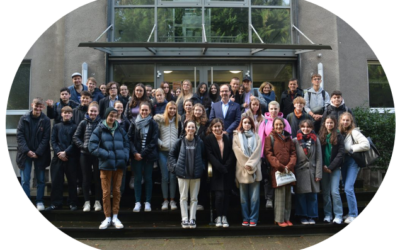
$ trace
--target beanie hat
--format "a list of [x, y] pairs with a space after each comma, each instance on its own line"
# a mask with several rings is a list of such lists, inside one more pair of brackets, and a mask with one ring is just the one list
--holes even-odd
[[104, 117], [102, 118], [107, 119], [108, 116], [110, 112], [118, 112], [115, 108], [111, 107], [108, 107], [105, 112], [104, 115]]

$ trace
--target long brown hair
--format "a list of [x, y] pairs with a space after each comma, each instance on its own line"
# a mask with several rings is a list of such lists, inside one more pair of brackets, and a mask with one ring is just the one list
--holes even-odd
[[[352, 114], [348, 112], [345, 112], [341, 114], [339, 118], [339, 130], [341, 134], [347, 134], [351, 133], [354, 128], [355, 128], [354, 119]], [[340, 121], [341, 121], [343, 116], [348, 116], [351, 122], [351, 123], [347, 129], [342, 125]]]
[[207, 129], [206, 134], [207, 135], [211, 134], [212, 132], [212, 127], [217, 123], [221, 123], [223, 132], [224, 130], [224, 124], [222, 119], [218, 118], [214, 118], [211, 122]]
[[322, 146], [327, 144], [326, 139], [326, 138], [329, 133], [325, 125], [325, 122], [329, 119], [330, 119], [334, 122], [334, 126], [331, 132], [330, 140], [330, 144], [334, 145], [338, 145], [337, 144], [338, 124], [336, 119], [334, 116], [330, 115], [328, 115], [324, 120], [321, 125], [321, 127], [319, 133], [319, 138]]
[[253, 98], [250, 102], [250, 110], [253, 115], [253, 112], [251, 108], [251, 104], [254, 102], [257, 102], [259, 105], [259, 107], [256, 113], [257, 117], [257, 122], [259, 123], [263, 121], [262, 113], [261, 110], [261, 106], [260, 102], [257, 98]]
[[175, 119], [175, 127], [178, 128], [178, 123], [179, 123], [181, 119], [179, 114], [178, 113], [177, 108], [177, 104], [173, 101], [169, 101], [171, 102], [168, 102], [165, 108], [165, 110], [163, 116], [165, 125], [168, 126], [169, 124], [169, 119], [168, 110], [170, 106], [175, 106], [176, 110]]
[[203, 105], [199, 103], [196, 103], [192, 108], [192, 110], [189, 116], [189, 117], [186, 118], [187, 121], [188, 119], [196, 121], [197, 120], [194, 114], [194, 110], [196, 107], [200, 107], [201, 108], [203, 112], [200, 118], [200, 123], [201, 125], [205, 125], [207, 123], [208, 119], [206, 112], [206, 111]]
[[243, 123], [245, 119], [248, 119], [250, 121], [251, 127], [251, 129], [254, 133], [255, 131], [255, 125], [253, 119], [247, 115], [246, 115], [242, 117], [240, 121], [239, 125], [237, 129], [239, 131], [242, 133], [244, 132]]

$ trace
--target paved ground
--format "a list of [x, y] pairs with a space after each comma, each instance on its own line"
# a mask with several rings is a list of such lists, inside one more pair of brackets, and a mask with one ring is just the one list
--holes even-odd
[[288, 249], [292, 250], [299, 249], [303, 249], [314, 245], [330, 237], [329, 235], [324, 235], [322, 236], [310, 236], [288, 237], [226, 237], [220, 238], [216, 237], [204, 238], [180, 239], [148, 239], [126, 240], [78, 240], [81, 242], [98, 249], [107, 250], [143, 249], [169, 249], [173, 250], [188, 249], [225, 249], [234, 250], [257, 249], [279, 250]]

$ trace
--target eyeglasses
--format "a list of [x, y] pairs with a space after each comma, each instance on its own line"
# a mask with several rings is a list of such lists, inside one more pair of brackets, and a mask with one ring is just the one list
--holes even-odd
[[112, 87], [109, 89], [114, 90], [118, 89], [116, 88], [118, 87]]

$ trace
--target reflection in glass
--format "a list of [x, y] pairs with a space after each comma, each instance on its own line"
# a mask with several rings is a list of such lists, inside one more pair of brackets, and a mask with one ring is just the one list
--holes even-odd
[[115, 6], [124, 5], [154, 5], [155, 0], [115, 0]]
[[369, 64], [368, 67], [369, 89], [369, 95], [370, 107], [376, 108], [379, 107], [386, 108], [390, 108], [394, 107], [394, 103], [392, 94], [390, 86], [384, 70], [382, 66], [377, 63]]
[[16, 129], [18, 126], [19, 121], [22, 115], [7, 115], [6, 118], [6, 129]]
[[208, 42], [217, 43], [248, 43], [248, 8], [205, 8], [205, 25], [207, 40]]
[[290, 6], [290, 0], [251, 0], [252, 5], [256, 5], [271, 6]]
[[[253, 26], [265, 43], [273, 43], [286, 44], [291, 43], [291, 34], [290, 13], [290, 9], [252, 9], [252, 13], [251, 17]], [[261, 42], [253, 31], [253, 35], [252, 37], [253, 43], [261, 43]]]
[[115, 13], [114, 42], [146, 42], [153, 28], [154, 24], [154, 8], [115, 8]]
[[119, 84], [123, 84], [127, 85], [130, 92], [131, 93], [137, 83], [142, 83], [146, 85], [149, 84], [154, 86], [154, 64], [144, 64], [122, 63], [115, 63], [113, 66], [113, 80], [119, 83]]
[[158, 26], [158, 42], [202, 42], [202, 21], [201, 8], [157, 8]]
[[20, 66], [14, 79], [11, 88], [10, 92], [7, 106], [7, 110], [25, 110], [29, 109], [30, 105], [29, 95], [30, 77], [30, 63], [23, 62]]
[[160, 1], [171, 2], [199, 2], [199, 0], [162, 0]]
[[243, 74], [242, 70], [232, 68], [232, 70], [217, 70], [213, 69], [213, 79], [211, 79], [211, 70], [208, 70], [208, 85], [209, 87], [212, 83], [216, 83], [220, 86], [223, 84], [229, 84], [230, 80], [234, 77], [238, 77], [241, 84], [242, 83], [243, 75]]
[[169, 82], [167, 83], [172, 83], [173, 89], [175, 90], [179, 87], [181, 87], [181, 82], [186, 79], [188, 79], [191, 81], [193, 88], [193, 92], [195, 92], [195, 90], [199, 83], [199, 79], [200, 71], [196, 69], [196, 83], [194, 79], [195, 78], [194, 71], [195, 70], [172, 70], [168, 69], [164, 71], [172, 71], [172, 72], [168, 74], [164, 74], [164, 81]]

